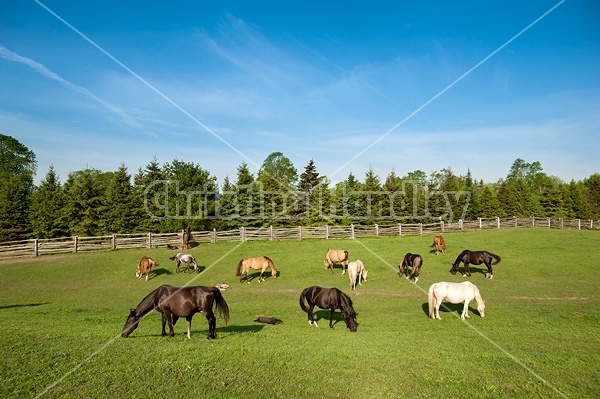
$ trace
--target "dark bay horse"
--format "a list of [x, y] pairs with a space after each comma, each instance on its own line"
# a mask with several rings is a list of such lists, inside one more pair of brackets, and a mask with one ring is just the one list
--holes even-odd
[[458, 267], [461, 262], [464, 264], [464, 270], [463, 277], [471, 276], [469, 264], [479, 265], [484, 263], [489, 271], [486, 274], [486, 278], [493, 279], [493, 270], [492, 266], [500, 263], [501, 259], [498, 255], [485, 251], [477, 251], [463, 250], [459, 256], [456, 259], [451, 270], [452, 275], [457, 275]]
[[325, 288], [317, 286], [312, 286], [304, 289], [300, 295], [299, 302], [301, 307], [308, 315], [308, 324], [319, 327], [313, 316], [313, 309], [316, 306], [322, 309], [331, 309], [329, 326], [333, 329], [333, 317], [335, 309], [340, 309], [345, 321], [347, 327], [352, 332], [356, 332], [357, 328], [356, 319], [356, 315], [351, 298], [337, 288]]
[[165, 324], [168, 323], [170, 331], [170, 336], [174, 336], [174, 327], [179, 317], [185, 317], [187, 322], [187, 336], [191, 339], [191, 323], [193, 315], [199, 312], [203, 312], [208, 322], [209, 328], [207, 339], [213, 339], [217, 337], [216, 330], [216, 317], [213, 311], [213, 305], [220, 316], [224, 318], [226, 326], [229, 319], [229, 308], [219, 289], [215, 287], [196, 286], [180, 287], [162, 285], [146, 296], [135, 309], [131, 309], [121, 335], [126, 338], [137, 328], [142, 318], [152, 310], [156, 310], [162, 314], [162, 336], [166, 336]]
[[[416, 284], [419, 279], [420, 270], [422, 266], [423, 262], [422, 256], [417, 254], [407, 253], [404, 258], [402, 262], [398, 266], [398, 273], [401, 277], [403, 274], [406, 279], [414, 278]], [[412, 272], [408, 271], [410, 266], [412, 268]]]

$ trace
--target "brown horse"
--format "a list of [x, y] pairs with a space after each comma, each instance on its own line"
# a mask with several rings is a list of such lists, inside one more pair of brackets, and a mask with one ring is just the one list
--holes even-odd
[[463, 277], [471, 277], [470, 264], [478, 265], [485, 264], [488, 270], [485, 277], [492, 279], [493, 277], [493, 270], [492, 266], [498, 264], [501, 260], [500, 256], [487, 251], [477, 251], [463, 250], [456, 259], [452, 267], [451, 272], [454, 276], [458, 271], [458, 267], [461, 262], [464, 264], [464, 270]]
[[204, 313], [209, 325], [209, 329], [207, 339], [213, 339], [217, 337], [216, 328], [216, 317], [213, 311], [213, 307], [224, 320], [227, 326], [229, 318], [229, 308], [219, 289], [215, 287], [196, 286], [178, 287], [166, 285], [162, 285], [146, 296], [135, 309], [131, 309], [121, 334], [125, 339], [137, 328], [142, 318], [152, 310], [156, 310], [162, 314], [162, 336], [166, 336], [165, 324], [168, 323], [171, 337], [174, 336], [174, 327], [179, 317], [185, 317], [187, 322], [187, 337], [191, 339], [191, 323], [193, 315], [199, 312]]
[[[403, 275], [407, 279], [414, 277], [416, 284], [419, 279], [420, 270], [422, 266], [423, 262], [421, 255], [415, 254], [407, 253], [404, 258], [401, 264], [398, 265], [398, 274]], [[412, 271], [409, 276], [409, 267], [412, 267]]]
[[248, 283], [250, 283], [249, 274], [250, 269], [260, 270], [260, 275], [258, 281], [259, 283], [266, 280], [264, 279], [263, 274], [268, 267], [271, 271], [272, 278], [277, 278], [277, 270], [275, 269], [273, 261], [269, 258], [265, 256], [260, 257], [250, 257], [240, 260], [237, 266], [235, 273], [236, 276], [241, 276], [239, 281], [243, 283], [244, 277]]
[[342, 264], [342, 274], [345, 274], [345, 271], [348, 264], [348, 250], [340, 250], [328, 249], [325, 255], [324, 264], [326, 271], [330, 266], [333, 275], [334, 269], [334, 263]]
[[155, 261], [149, 257], [145, 256], [143, 256], [140, 260], [137, 267], [136, 273], [136, 277], [140, 278], [145, 272], [146, 276], [145, 280], [148, 281], [148, 277], [151, 270], [152, 266], [158, 266], [159, 264]]
[[435, 236], [434, 239], [433, 244], [429, 246], [431, 247], [435, 247], [436, 256], [437, 255], [439, 254], [439, 250], [441, 249], [443, 254], [445, 254], [446, 250], [446, 244], [444, 239], [441, 235], [439, 236]]
[[182, 250], [189, 250], [190, 248], [190, 244], [192, 237], [191, 233], [191, 229], [189, 227], [185, 227], [183, 231], [182, 236]]
[[302, 310], [308, 314], [308, 323], [312, 326], [319, 327], [314, 317], [313, 312], [315, 306], [324, 309], [330, 309], [330, 318], [329, 327], [333, 329], [333, 318], [335, 309], [340, 309], [345, 321], [347, 328], [352, 332], [357, 332], [357, 326], [356, 319], [357, 315], [353, 307], [353, 303], [351, 299], [348, 295], [336, 288], [325, 288], [317, 286], [312, 286], [304, 289], [300, 295], [299, 302]]

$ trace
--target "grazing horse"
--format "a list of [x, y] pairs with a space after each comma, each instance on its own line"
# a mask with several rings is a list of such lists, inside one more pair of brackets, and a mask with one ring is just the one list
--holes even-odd
[[433, 244], [429, 246], [431, 247], [435, 247], [436, 256], [437, 255], [439, 254], [439, 250], [441, 249], [443, 254], [445, 254], [446, 250], [446, 244], [444, 239], [441, 235], [439, 236], [435, 236], [434, 239]]
[[456, 275], [460, 263], [463, 262], [464, 266], [464, 270], [463, 277], [471, 276], [469, 264], [479, 265], [484, 263], [489, 271], [486, 274], [486, 278], [493, 279], [493, 270], [492, 266], [500, 263], [501, 259], [498, 255], [485, 251], [476, 251], [464, 250], [456, 259], [451, 270], [452, 275]]
[[213, 339], [217, 337], [216, 328], [216, 317], [213, 311], [213, 305], [220, 316], [223, 317], [226, 325], [229, 319], [229, 308], [219, 289], [215, 287], [196, 286], [178, 287], [166, 285], [162, 285], [146, 296], [135, 309], [131, 309], [121, 334], [125, 339], [137, 328], [142, 318], [152, 310], [156, 310], [162, 314], [162, 336], [166, 336], [165, 324], [168, 323], [171, 337], [174, 336], [174, 327], [179, 317], [185, 317], [187, 322], [187, 337], [191, 339], [191, 323], [193, 315], [199, 312], [203, 312], [208, 322], [209, 328], [207, 339]]
[[[420, 270], [423, 263], [422, 255], [407, 253], [403, 259], [403, 261], [398, 266], [398, 273], [401, 277], [402, 274], [407, 280], [413, 277], [416, 284], [419, 279]], [[411, 273], [409, 275], [409, 267], [413, 268]]]
[[235, 273], [236, 276], [240, 276], [240, 282], [243, 282], [245, 276], [246, 281], [250, 284], [249, 273], [250, 269], [261, 270], [258, 282], [266, 281], [263, 274], [267, 268], [270, 268], [272, 277], [277, 279], [277, 270], [275, 269], [273, 261], [269, 258], [265, 256], [260, 257], [251, 257], [245, 258], [239, 261]]
[[355, 290], [357, 277], [359, 286], [362, 286], [361, 281], [367, 282], [368, 271], [364, 267], [364, 263], [360, 260], [356, 260], [348, 264], [348, 275], [350, 282], [350, 286], [352, 290]]
[[140, 260], [137, 267], [136, 273], [136, 277], [140, 278], [145, 272], [146, 276], [145, 280], [148, 281], [148, 277], [151, 270], [152, 266], [158, 266], [159, 264], [155, 261], [149, 257], [145, 256], [143, 256]]
[[189, 271], [190, 265], [190, 264], [194, 264], [194, 269], [197, 273], [198, 269], [198, 265], [196, 260], [193, 255], [190, 254], [178, 253], [172, 257], [168, 258], [171, 260], [176, 260], [176, 273], [180, 273], [180, 265], [182, 262], [187, 264], [186, 271]]
[[451, 303], [456, 304], [460, 303], [464, 301], [464, 307], [461, 315], [461, 319], [469, 318], [468, 311], [468, 305], [470, 301], [474, 299], [477, 303], [477, 309], [481, 317], [484, 317], [485, 303], [481, 296], [478, 288], [469, 281], [459, 283], [455, 283], [441, 282], [432, 284], [429, 289], [428, 294], [429, 317], [434, 319], [441, 320], [439, 313], [439, 307], [444, 299]]
[[308, 321], [309, 325], [313, 325], [319, 327], [313, 316], [313, 309], [316, 306], [322, 309], [331, 309], [329, 326], [333, 329], [333, 317], [335, 309], [340, 309], [345, 321], [347, 327], [352, 332], [356, 332], [357, 328], [356, 319], [357, 315], [353, 307], [351, 298], [337, 288], [325, 288], [317, 286], [312, 286], [304, 289], [300, 295], [299, 302], [301, 307], [308, 315]]
[[328, 249], [325, 255], [324, 263], [325, 269], [331, 268], [332, 275], [334, 271], [334, 263], [342, 264], [342, 274], [345, 274], [345, 269], [348, 264], [348, 250], [340, 250]]

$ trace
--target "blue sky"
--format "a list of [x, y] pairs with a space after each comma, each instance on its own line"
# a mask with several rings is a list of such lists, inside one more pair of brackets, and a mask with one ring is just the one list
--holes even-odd
[[255, 174], [269, 153], [280, 151], [293, 162], [300, 174], [312, 158], [320, 174], [335, 182], [343, 180], [351, 173], [361, 180], [370, 167], [383, 179], [393, 170], [399, 177], [417, 169], [429, 173], [447, 168], [464, 175], [470, 169], [474, 178], [493, 183], [506, 176], [515, 158], [541, 162], [545, 172], [566, 181], [580, 180], [599, 172], [600, 94], [600, 3], [591, 0], [355, 2], [195, 1], [112, 1], [94, 2], [47, 0], [0, 2], [0, 133], [16, 138], [37, 154], [39, 182], [52, 164], [64, 183], [69, 172], [90, 168], [114, 172], [123, 162], [132, 174], [156, 157], [161, 164], [176, 159], [199, 164], [222, 182], [225, 175], [235, 180], [237, 168], [244, 161]]

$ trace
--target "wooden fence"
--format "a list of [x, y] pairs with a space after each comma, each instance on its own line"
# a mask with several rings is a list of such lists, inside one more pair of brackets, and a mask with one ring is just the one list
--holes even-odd
[[[490, 229], [529, 228], [569, 229], [583, 230], [600, 229], [600, 220], [570, 220], [530, 217], [532, 218], [481, 218], [471, 221], [445, 222], [441, 221], [427, 224], [420, 223], [416, 224], [327, 226], [311, 227], [303, 226], [284, 228], [256, 228], [242, 227], [236, 230], [220, 231], [192, 231], [193, 241], [200, 243], [213, 243], [222, 241], [239, 242], [259, 240], [347, 239], [387, 236], [406, 236], [440, 234], [447, 232], [459, 232]], [[113, 250], [129, 248], [155, 248], [170, 245], [181, 247], [183, 232], [174, 233], [118, 234], [93, 237], [68, 237], [48, 239], [33, 239], [5, 242], [0, 243], [0, 259], [24, 257], [35, 257], [43, 255], [78, 252], [104, 249]]]

